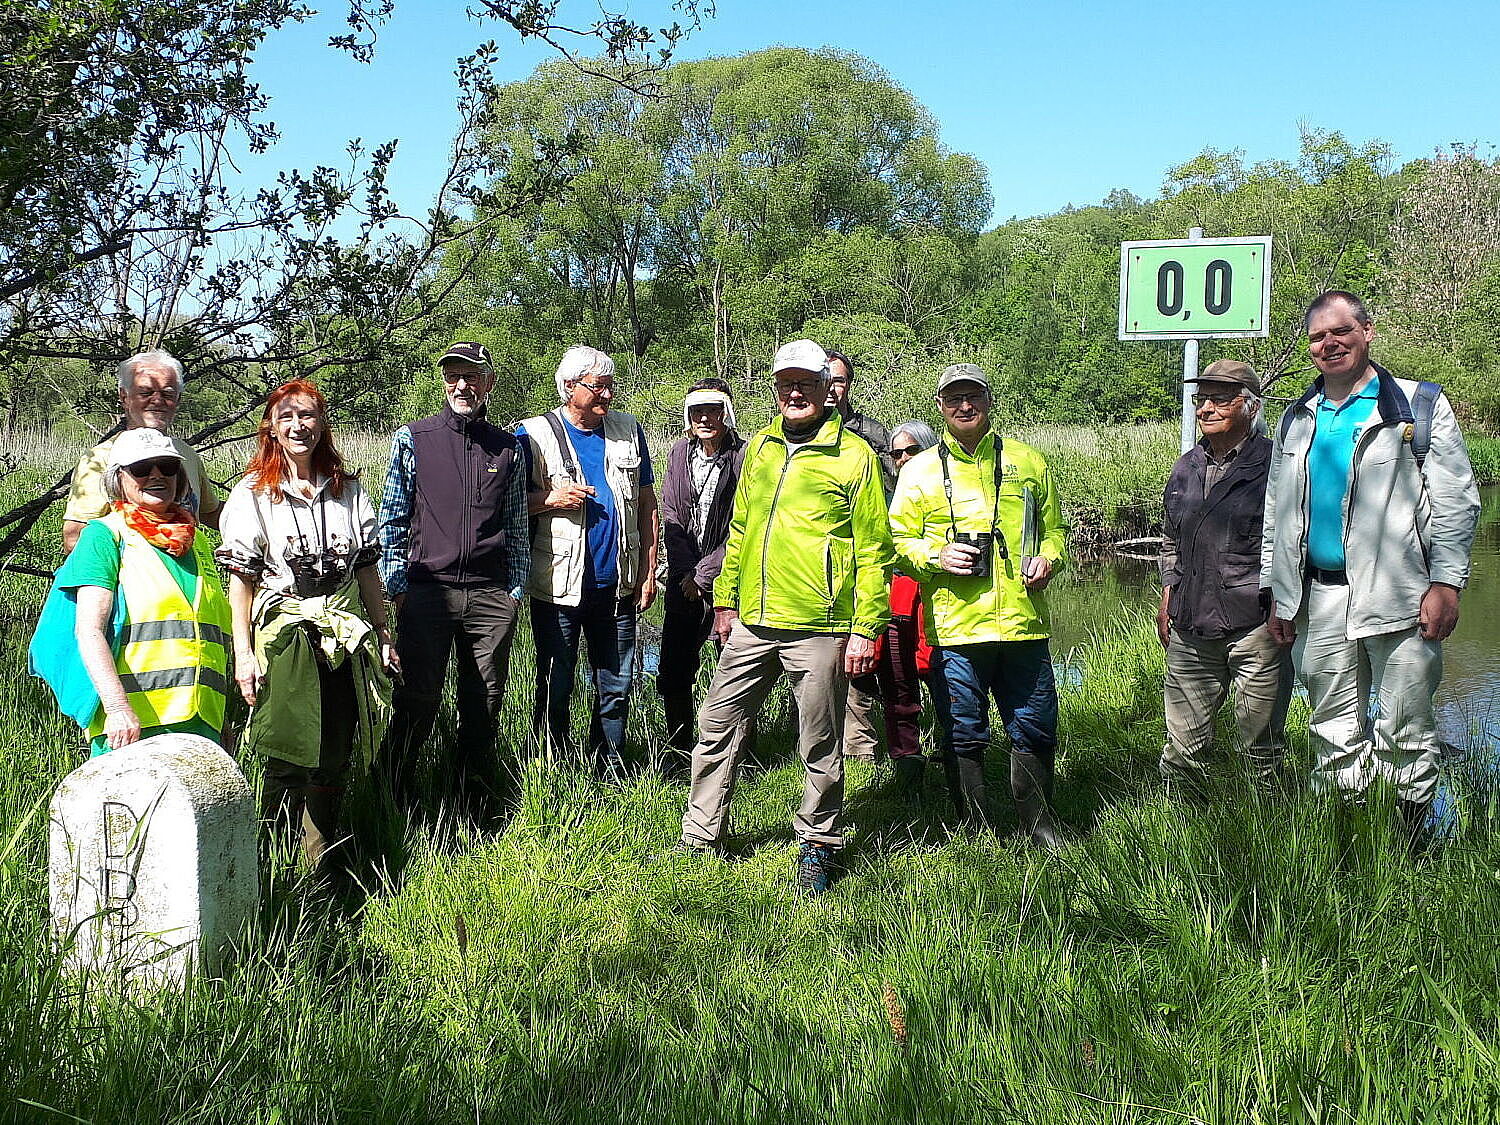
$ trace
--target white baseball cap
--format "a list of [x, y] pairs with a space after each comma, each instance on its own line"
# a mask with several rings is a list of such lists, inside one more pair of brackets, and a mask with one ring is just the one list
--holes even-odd
[[772, 371], [773, 376], [785, 370], [800, 370], [815, 374], [827, 375], [828, 355], [820, 345], [809, 339], [801, 339], [789, 342], [781, 346], [775, 354]]
[[148, 427], [140, 427], [124, 431], [112, 443], [105, 469], [112, 470], [154, 458], [169, 457], [182, 461], [182, 457], [173, 440], [166, 434]]

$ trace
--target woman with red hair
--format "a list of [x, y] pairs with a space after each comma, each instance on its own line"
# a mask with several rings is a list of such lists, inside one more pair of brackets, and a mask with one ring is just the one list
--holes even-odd
[[389, 704], [388, 670], [398, 670], [379, 576], [375, 513], [366, 492], [344, 465], [328, 428], [326, 400], [313, 384], [298, 379], [270, 392], [247, 471], [224, 504], [218, 560], [229, 574], [236, 684], [252, 710], [243, 743], [265, 757], [260, 814], [288, 851], [300, 837], [304, 853], [315, 873], [325, 869], [327, 853], [339, 841], [338, 810], [354, 761], [368, 763], [383, 732]]

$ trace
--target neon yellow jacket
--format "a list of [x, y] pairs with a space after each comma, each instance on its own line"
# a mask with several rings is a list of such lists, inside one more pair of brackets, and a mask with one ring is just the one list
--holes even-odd
[[992, 549], [989, 576], [958, 577], [941, 569], [937, 561], [940, 550], [953, 539], [953, 532], [983, 533], [989, 530], [995, 509], [994, 462], [994, 432], [983, 437], [972, 457], [947, 433], [941, 440], [948, 451], [952, 490], [952, 516], [945, 490], [942, 464], [937, 447], [919, 453], [902, 469], [889, 515], [899, 564], [917, 579], [930, 612], [933, 643], [948, 645], [1039, 639], [1050, 636], [1045, 593], [1027, 593], [1019, 576], [1022, 554], [1037, 554], [1050, 559], [1055, 573], [1066, 561], [1066, 538], [1057, 493], [1044, 460], [1036, 450], [1015, 440], [1003, 440], [1002, 478], [998, 496], [998, 530], [1004, 536], [1007, 558], [1001, 559], [998, 541]]
[[737, 490], [723, 567], [714, 587], [715, 606], [735, 608], [746, 625], [824, 633], [856, 633], [872, 638], [883, 632], [889, 619], [889, 581], [894, 562], [881, 475], [876, 456], [867, 443], [844, 428], [834, 412], [809, 443], [789, 447], [779, 417], [749, 441]]
[[[222, 729], [228, 680], [227, 640], [230, 633], [230, 612], [205, 534], [196, 534], [193, 547], [198, 569], [197, 592], [191, 605], [150, 544], [127, 526], [118, 512], [102, 518], [121, 545], [121, 563], [116, 598], [124, 601], [125, 612], [120, 634], [115, 641], [115, 663], [130, 706], [144, 728], [160, 727], [197, 718], [216, 729]], [[104, 731], [105, 716], [101, 706], [87, 732], [92, 739]]]

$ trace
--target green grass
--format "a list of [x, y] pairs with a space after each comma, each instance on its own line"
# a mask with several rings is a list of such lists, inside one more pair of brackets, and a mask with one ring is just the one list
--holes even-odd
[[[914, 817], [888, 794], [880, 771], [852, 766], [847, 874], [819, 901], [792, 892], [790, 816], [800, 790], [783, 690], [762, 715], [764, 757], [747, 770], [733, 805], [739, 863], [675, 854], [683, 790], [647, 777], [611, 790], [568, 768], [523, 767], [514, 812], [499, 832], [479, 832], [440, 816], [411, 827], [385, 816], [361, 786], [349, 812], [367, 851], [394, 855], [391, 868], [366, 867], [371, 896], [355, 911], [328, 908], [281, 881], [232, 972], [150, 999], [59, 975], [47, 925], [45, 800], [83, 756], [81, 738], [24, 670], [24, 644], [40, 603], [41, 583], [0, 574], [0, 1113], [16, 1122], [640, 1121], [645, 1122], [1487, 1122], [1500, 1118], [1500, 847], [1478, 822], [1428, 864], [1414, 867], [1388, 832], [1385, 806], [1343, 815], [1304, 794], [1264, 803], [1228, 779], [1206, 809], [1169, 802], [1153, 780], [1161, 739], [1161, 655], [1144, 615], [1103, 628], [1073, 656], [1083, 679], [1063, 689], [1059, 809], [1078, 837], [1061, 855], [1034, 856], [1011, 837], [1008, 813], [993, 839], [950, 835], [938, 793]], [[501, 723], [504, 746], [519, 745], [531, 710], [530, 662], [523, 634]], [[642, 683], [631, 727], [638, 746], [662, 727], [659, 704]], [[1305, 744], [1296, 742], [1294, 773], [1306, 775]], [[990, 772], [996, 796], [1004, 757], [997, 749]], [[904, 1039], [894, 1032], [887, 998], [904, 1019]]]
[[[914, 820], [885, 792], [881, 773], [853, 767], [848, 873], [823, 900], [805, 901], [792, 891], [790, 819], [801, 771], [788, 757], [785, 696], [767, 710], [765, 759], [748, 771], [734, 804], [740, 863], [675, 854], [682, 789], [649, 778], [610, 790], [569, 769], [524, 768], [515, 812], [501, 831], [485, 834], [444, 820], [409, 830], [382, 818], [362, 791], [352, 815], [365, 840], [400, 841], [401, 871], [349, 916], [280, 887], [238, 969], [153, 999], [126, 999], [56, 974], [46, 926], [43, 820], [34, 812], [82, 752], [7, 645], [0, 682], [0, 1114], [14, 1121], [893, 1121], [1160, 1122], [1492, 1120], [1499, 1091], [1495, 1037], [1500, 975], [1500, 850], [1485, 834], [1458, 841], [1427, 866], [1412, 867], [1386, 831], [1384, 809], [1342, 817], [1305, 795], [1265, 804], [1228, 781], [1210, 809], [1190, 809], [1165, 800], [1151, 778], [1160, 739], [1160, 659], [1145, 618], [1106, 630], [1081, 655], [1083, 682], [1064, 691], [1060, 809], [1080, 838], [1058, 857], [1035, 856], [1011, 839], [950, 836], [936, 795]], [[523, 656], [503, 717], [507, 744], [523, 730], [530, 696]], [[635, 729], [660, 728], [654, 701], [642, 694]], [[886, 989], [905, 1017], [905, 1042], [892, 1031]]]

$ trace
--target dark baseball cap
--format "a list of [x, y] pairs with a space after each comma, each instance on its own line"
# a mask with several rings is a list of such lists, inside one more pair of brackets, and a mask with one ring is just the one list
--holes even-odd
[[491, 360], [489, 351], [484, 345], [476, 342], [454, 342], [437, 361], [438, 367], [450, 361], [462, 361], [471, 363], [487, 371], [491, 369]]
[[1184, 380], [1185, 383], [1217, 383], [1243, 386], [1256, 396], [1260, 396], [1262, 392], [1261, 384], [1252, 367], [1247, 362], [1231, 359], [1221, 359], [1212, 363], [1198, 375], [1196, 379]]

